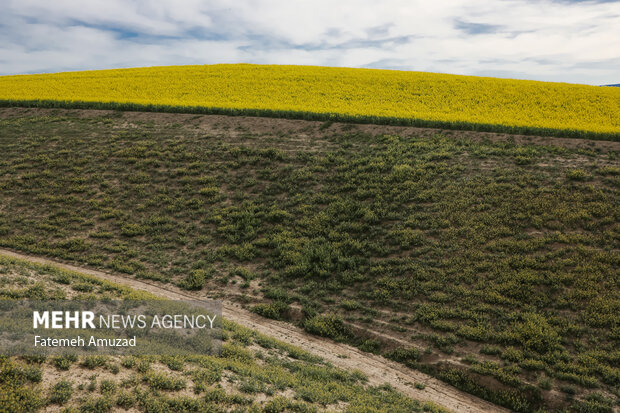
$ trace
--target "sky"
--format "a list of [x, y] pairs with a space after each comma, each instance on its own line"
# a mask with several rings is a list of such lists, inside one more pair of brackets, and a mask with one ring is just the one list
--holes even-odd
[[578, 83], [597, 85], [620, 83], [620, 1], [520, 0], [318, 0], [309, 1], [281, 0], [80, 0], [0, 0], [0, 75], [167, 65], [230, 63], [289, 64], [409, 70]]

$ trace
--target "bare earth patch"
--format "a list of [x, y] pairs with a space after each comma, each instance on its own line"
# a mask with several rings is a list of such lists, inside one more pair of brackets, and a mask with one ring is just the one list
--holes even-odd
[[124, 127], [128, 127], [133, 123], [151, 123], [165, 125], [173, 125], [203, 133], [211, 133], [225, 130], [239, 134], [245, 131], [251, 131], [254, 135], [271, 133], [284, 130], [298, 136], [301, 142], [314, 142], [322, 137], [336, 133], [359, 132], [373, 136], [390, 135], [428, 137], [439, 134], [456, 138], [467, 138], [478, 141], [509, 141], [517, 143], [558, 146], [568, 148], [585, 148], [606, 151], [620, 149], [620, 142], [594, 140], [507, 134], [503, 133], [451, 130], [432, 128], [408, 127], [366, 124], [337, 123], [328, 124], [324, 122], [260, 117], [186, 114], [149, 112], [121, 112], [106, 110], [23, 108], [0, 108], [0, 119], [29, 116], [69, 116], [83, 118], [94, 118], [112, 116]]

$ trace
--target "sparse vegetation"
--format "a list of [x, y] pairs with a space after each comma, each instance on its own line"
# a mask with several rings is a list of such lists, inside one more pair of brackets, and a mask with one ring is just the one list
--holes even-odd
[[[439, 408], [409, 399], [388, 388], [369, 386], [360, 371], [348, 372], [340, 370], [301, 350], [232, 323], [224, 322], [225, 341], [222, 356], [213, 355], [177, 356], [73, 356], [26, 358], [0, 356], [0, 413], [35, 412], [45, 407], [68, 412], [106, 412], [118, 409], [134, 409], [141, 412], [274, 411], [316, 412], [341, 404], [351, 411], [385, 411], [400, 412], [445, 411]], [[0, 292], [5, 293], [16, 285], [27, 285], [38, 282], [50, 289], [58, 285], [89, 282], [104, 286], [109, 298], [131, 297], [154, 298], [145, 293], [139, 293], [111, 283], [101, 282], [91, 277], [50, 267], [4, 257], [0, 254], [0, 270], [3, 275]], [[58, 379], [47, 389], [41, 382], [41, 370], [53, 373]], [[70, 361], [70, 370], [57, 367], [65, 365], [65, 360]], [[120, 369], [116, 374], [108, 371], [111, 365]]]

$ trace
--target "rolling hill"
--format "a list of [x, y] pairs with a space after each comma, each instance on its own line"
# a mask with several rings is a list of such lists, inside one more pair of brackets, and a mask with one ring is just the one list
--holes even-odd
[[18, 105], [48, 107], [69, 107], [252, 115], [435, 127], [457, 129], [575, 137], [588, 137], [618, 140], [620, 136], [620, 89], [581, 85], [401, 71], [300, 66], [236, 65], [177, 66], [60, 73], [54, 74], [7, 76], [0, 77], [0, 98], [5, 106]]

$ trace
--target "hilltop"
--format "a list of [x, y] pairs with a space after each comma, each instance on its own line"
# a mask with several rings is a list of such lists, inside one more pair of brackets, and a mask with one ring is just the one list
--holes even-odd
[[581, 85], [405, 71], [298, 66], [228, 64], [222, 65], [154, 67], [0, 77], [0, 103], [5, 106], [25, 106], [108, 109], [263, 116], [314, 120], [435, 127], [453, 129], [616, 140], [620, 139], [620, 89]]

